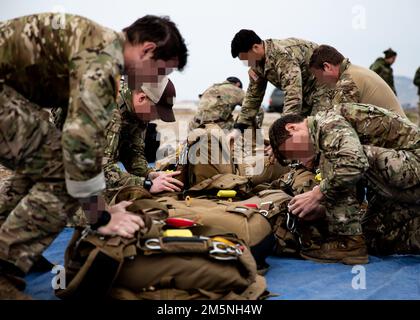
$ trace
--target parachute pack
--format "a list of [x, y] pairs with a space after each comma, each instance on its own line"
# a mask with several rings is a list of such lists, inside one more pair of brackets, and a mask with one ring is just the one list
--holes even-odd
[[[271, 189], [263, 185], [254, 188], [249, 178], [230, 174], [220, 174], [202, 181], [185, 192], [178, 194], [169, 193], [154, 198], [143, 189], [135, 186], [123, 187], [111, 202], [134, 201], [128, 210], [140, 215], [146, 222], [147, 228], [138, 233], [137, 238], [129, 240], [119, 237], [105, 237], [93, 232], [89, 228], [76, 230], [73, 238], [66, 251], [67, 289], [57, 291], [57, 296], [64, 299], [80, 299], [93, 295], [121, 299], [258, 299], [267, 295], [265, 281], [258, 271], [266, 268], [264, 261], [269, 254], [299, 254], [300, 246], [314, 246], [323, 235], [318, 226], [301, 224], [299, 236], [289, 227], [287, 205], [292, 196], [280, 189]], [[304, 191], [315, 183], [314, 176], [302, 170], [287, 174], [290, 189]]]

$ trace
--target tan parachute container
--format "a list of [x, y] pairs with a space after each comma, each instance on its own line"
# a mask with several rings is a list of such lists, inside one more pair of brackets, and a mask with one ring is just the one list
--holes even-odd
[[[202, 225], [189, 228], [193, 236], [182, 237], [165, 235], [165, 220], [168, 214], [167, 205], [148, 199], [135, 200], [128, 209], [138, 214], [146, 221], [147, 229], [143, 230], [133, 239], [126, 239], [119, 237], [103, 237], [87, 229], [76, 231], [66, 251], [65, 262], [67, 288], [56, 290], [56, 295], [63, 299], [79, 299], [104, 298], [139, 300], [181, 299], [185, 300], [194, 299], [256, 300], [266, 295], [266, 286], [264, 278], [258, 275], [255, 261], [248, 246], [234, 234], [219, 230], [212, 226]], [[137, 195], [132, 186], [128, 192], [117, 195], [119, 202], [126, 196]]]
[[[188, 134], [188, 138], [185, 145], [179, 147], [176, 155], [171, 155], [164, 159], [157, 161], [157, 169], [162, 170], [172, 169], [181, 171], [182, 173], [178, 178], [184, 183], [187, 189], [206, 179], [210, 178], [218, 174], [235, 174], [252, 178], [254, 185], [266, 182], [270, 182], [280, 178], [290, 169], [280, 165], [278, 163], [270, 164], [267, 156], [264, 156], [262, 148], [259, 152], [255, 152], [255, 146], [251, 154], [243, 152], [232, 152], [226, 138], [226, 132], [221, 129], [217, 124], [208, 123], [203, 125], [199, 128], [193, 130]], [[237, 146], [235, 150], [242, 149]]]

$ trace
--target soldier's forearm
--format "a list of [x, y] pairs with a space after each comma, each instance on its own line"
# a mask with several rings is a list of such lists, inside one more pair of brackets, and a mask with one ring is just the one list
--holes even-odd
[[255, 119], [261, 104], [261, 102], [251, 101], [247, 101], [242, 106], [240, 114], [236, 123], [241, 125], [241, 127], [246, 128], [249, 126], [253, 125]]
[[139, 176], [135, 174], [131, 171], [129, 172], [121, 170], [121, 169], [117, 163], [112, 163], [112, 165], [108, 165], [104, 168], [107, 184], [107, 188], [113, 189], [122, 187], [126, 185], [132, 185], [143, 186], [146, 176]]
[[145, 152], [143, 147], [142, 149], [133, 151], [137, 156], [129, 159], [122, 159], [122, 161], [127, 171], [128, 172], [133, 175], [140, 177], [147, 177], [148, 173], [149, 173], [154, 170], [150, 168], [149, 169], [148, 163], [145, 157]]
[[346, 175], [338, 174], [328, 178], [329, 179], [323, 179], [320, 184], [319, 190], [326, 198], [331, 199], [335, 199], [338, 192], [339, 193], [345, 192], [352, 189], [363, 176], [363, 171], [355, 171], [352, 173], [348, 172]]
[[131, 174], [136, 176], [141, 177], [147, 178], [148, 174], [153, 171], [153, 169], [148, 167], [148, 163], [147, 162], [143, 164], [145, 165], [137, 166], [136, 166], [130, 170], [129, 171]]
[[292, 113], [297, 114], [301, 114], [302, 110], [302, 107], [298, 105], [291, 105], [289, 106], [285, 106], [283, 110], [283, 114], [288, 114]]
[[[302, 99], [301, 99], [298, 97], [291, 97], [293, 98], [289, 98], [285, 99], [283, 110], [283, 112], [284, 114], [289, 113], [293, 113], [300, 114], [302, 111]], [[287, 93], [286, 96], [287, 98]]]

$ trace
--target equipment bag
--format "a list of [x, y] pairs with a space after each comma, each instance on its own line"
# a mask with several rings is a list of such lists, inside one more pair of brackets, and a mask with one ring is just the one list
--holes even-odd
[[[188, 133], [187, 143], [179, 147], [177, 153], [160, 160], [156, 163], [159, 170], [175, 170], [183, 172], [176, 178], [182, 181], [187, 189], [201, 182], [218, 174], [235, 174], [251, 178], [254, 185], [279, 179], [284, 174], [289, 171], [289, 168], [282, 166], [277, 163], [271, 164], [267, 156], [264, 156], [263, 152], [256, 153], [254, 149], [251, 154], [242, 152], [236, 154], [232, 151], [226, 138], [226, 132], [221, 129], [217, 124], [211, 123], [206, 123]], [[241, 149], [239, 145], [235, 147]]]
[[[233, 216], [225, 226], [232, 230], [253, 249], [264, 239], [263, 235], [268, 236], [266, 227], [268, 221], [272, 231], [276, 239], [274, 253], [278, 255], [298, 255], [302, 247], [307, 248], [318, 246], [328, 235], [326, 220], [314, 221], [305, 221], [296, 219], [293, 215], [289, 214], [287, 205], [293, 196], [312, 190], [319, 183], [314, 174], [299, 166], [294, 166], [290, 172], [271, 184], [263, 184], [253, 188], [252, 178], [248, 178], [229, 174], [221, 174], [205, 180], [189, 189], [185, 194], [200, 195], [200, 199], [191, 198], [191, 202], [200, 207], [197, 211], [206, 213], [209, 220], [213, 215], [216, 224], [221, 224], [226, 222], [218, 220], [219, 216], [227, 214], [232, 207], [238, 206], [237, 211], [242, 211], [248, 216], [247, 221], [248, 227], [245, 227], [243, 222], [239, 222], [239, 215]], [[215, 196], [218, 190], [224, 190], [231, 189], [237, 191], [236, 197], [232, 198], [228, 204]], [[259, 265], [263, 265], [265, 257], [272, 252], [266, 250], [262, 255], [256, 250], [252, 250]], [[186, 202], [179, 202], [175, 205], [179, 208], [179, 212], [195, 211], [194, 206], [183, 208]], [[219, 212], [222, 204], [229, 205], [229, 210], [223, 213]], [[246, 210], [240, 206], [256, 205], [254, 210]], [[201, 202], [202, 198], [212, 199], [213, 204]], [[171, 199], [171, 205], [175, 207]], [[215, 203], [219, 205], [215, 209]], [[213, 213], [207, 214], [210, 210]]]
[[[256, 264], [247, 245], [233, 234], [220, 230], [212, 226], [202, 225], [193, 226], [188, 229], [177, 229], [176, 231], [186, 232], [191, 231], [192, 235], [182, 236], [172, 236], [167, 229], [172, 228], [165, 223], [168, 211], [162, 202], [147, 199], [136, 201], [127, 209], [140, 215], [146, 222], [147, 228], [138, 233], [135, 239], [126, 239], [119, 237], [105, 237], [93, 232], [88, 228], [83, 231], [77, 229], [66, 251], [65, 263], [67, 288], [56, 290], [57, 296], [64, 299], [106, 298], [123, 299], [258, 299], [264, 295], [266, 287], [264, 278], [257, 274]], [[158, 217], [152, 224], [148, 213], [153, 213]], [[120, 198], [125, 193], [119, 193]], [[132, 190], [127, 194], [133, 194]]]

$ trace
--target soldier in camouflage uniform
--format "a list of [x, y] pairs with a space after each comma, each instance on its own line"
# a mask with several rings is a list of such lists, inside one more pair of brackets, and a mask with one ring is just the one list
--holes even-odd
[[402, 254], [419, 254], [420, 250], [420, 205], [397, 202], [391, 198], [376, 195], [369, 200], [369, 210], [362, 220], [362, 227], [369, 253], [377, 255]]
[[[107, 198], [112, 198], [114, 192], [124, 186], [136, 185], [143, 186], [152, 193], [158, 193], [164, 191], [181, 191], [182, 182], [171, 177], [181, 173], [177, 172], [170, 173], [156, 172], [149, 167], [145, 155], [145, 138], [148, 122], [160, 118], [164, 122], [174, 122], [175, 118], [172, 109], [175, 93], [175, 88], [169, 78], [167, 82], [163, 80], [157, 88], [154, 84], [143, 84], [140, 90], [130, 90], [125, 84], [121, 89], [117, 102], [120, 107], [114, 110], [112, 119], [107, 130], [107, 146], [105, 150], [103, 162], [107, 188]], [[123, 171], [119, 166], [118, 162], [122, 163], [127, 171]]]
[[[385, 109], [369, 105], [348, 103], [337, 105], [333, 109], [305, 119], [299, 115], [285, 116], [275, 122], [270, 129], [270, 141], [277, 158], [281, 161], [285, 158], [299, 160], [308, 168], [319, 166], [322, 179], [320, 186], [291, 200], [289, 210], [302, 218], [322, 202], [326, 207], [330, 233], [334, 238], [317, 249], [302, 252], [302, 256], [308, 259], [324, 262], [341, 262], [349, 264], [368, 263], [368, 257], [362, 229], [360, 203], [362, 199], [357, 198], [357, 183], [367, 187], [369, 204], [365, 221], [367, 239], [370, 247], [376, 247], [380, 252], [420, 253], [420, 234], [418, 229], [420, 213], [420, 129], [408, 120]], [[388, 202], [380, 201], [385, 198]]]
[[232, 113], [237, 105], [241, 105], [245, 95], [242, 89], [242, 83], [237, 77], [229, 77], [224, 82], [215, 84], [206, 90], [200, 97], [200, 99], [197, 112], [194, 118], [189, 125], [189, 131], [193, 130], [206, 123], [217, 123], [222, 129], [231, 130], [233, 129], [234, 121]]
[[397, 56], [397, 52], [396, 52], [390, 48], [382, 52], [386, 55], [385, 56], [384, 58], [380, 57], [376, 59], [376, 60], [370, 67], [370, 69], [377, 73], [390, 87], [395, 94], [397, 95], [397, 93], [394, 84], [393, 70], [391, 66], [395, 61]]
[[374, 72], [368, 69], [354, 65], [333, 47], [326, 45], [322, 45], [314, 50], [310, 62], [310, 69], [317, 79], [319, 83], [325, 84], [333, 89], [332, 100], [331, 106], [341, 103], [359, 103], [370, 104], [388, 109], [404, 117], [406, 116], [397, 98], [385, 81]]
[[418, 105], [418, 124], [420, 127], [420, 67], [419, 67], [416, 72], [413, 82], [418, 88], [418, 94], [419, 98]]
[[242, 60], [247, 60], [253, 72], [250, 72], [250, 83], [247, 90], [239, 118], [235, 127], [242, 130], [251, 125], [257, 113], [263, 99], [268, 81], [285, 93], [283, 113], [300, 113], [306, 115], [322, 110], [324, 105], [328, 105], [328, 91], [324, 87], [317, 85], [315, 77], [309, 72], [309, 61], [313, 51], [318, 45], [309, 41], [293, 38], [281, 40], [270, 39], [263, 41], [252, 30], [242, 30], [237, 33], [232, 41], [232, 48], [231, 53], [234, 58], [238, 57]]
[[[81, 204], [88, 214], [91, 225], [103, 234], [116, 234], [131, 238], [137, 230], [144, 225], [143, 221], [125, 211], [129, 203], [123, 203], [107, 208], [101, 193], [105, 186], [105, 179], [102, 167], [102, 159], [106, 142], [105, 129], [116, 106], [115, 100], [120, 76], [125, 71], [135, 84], [146, 79], [159, 81], [161, 70], [182, 69], [186, 63], [187, 50], [178, 29], [169, 19], [146, 15], [119, 33], [103, 27], [85, 18], [75, 15], [46, 13], [22, 17], [0, 23], [0, 163], [16, 173], [0, 189], [0, 212], [6, 218], [0, 229], [0, 298], [24, 298], [12, 285], [23, 283], [17, 278], [25, 275], [65, 225], [67, 220]], [[49, 120], [49, 114], [44, 110], [53, 106], [63, 108], [66, 116], [63, 130], [58, 130]], [[162, 30], [161, 36], [154, 36], [157, 30]]]

